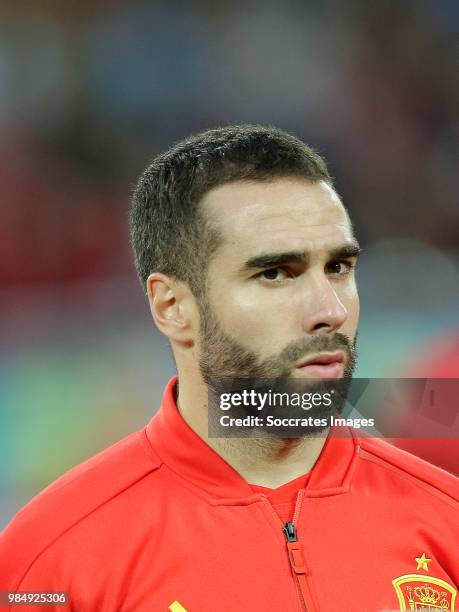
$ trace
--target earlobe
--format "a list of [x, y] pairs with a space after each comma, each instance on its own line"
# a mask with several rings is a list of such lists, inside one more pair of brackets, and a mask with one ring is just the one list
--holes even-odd
[[176, 281], [161, 273], [152, 273], [147, 280], [147, 294], [153, 319], [158, 329], [172, 341], [188, 344], [193, 334], [192, 318], [189, 312], [189, 291], [184, 284]]

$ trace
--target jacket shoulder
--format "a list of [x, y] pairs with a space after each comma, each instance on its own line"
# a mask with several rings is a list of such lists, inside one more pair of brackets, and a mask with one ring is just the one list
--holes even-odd
[[459, 508], [459, 478], [448, 472], [430, 463], [379, 438], [359, 438], [359, 454], [361, 459], [373, 462], [392, 472], [395, 477], [408, 479], [414, 482], [425, 491], [435, 496], [440, 497]]
[[17, 513], [9, 524], [0, 535], [0, 573], [2, 583], [0, 588], [14, 589], [40, 554], [66, 532], [93, 512], [131, 487], [161, 465], [159, 459], [153, 455], [146, 438], [145, 429], [128, 436], [67, 472], [42, 491]]

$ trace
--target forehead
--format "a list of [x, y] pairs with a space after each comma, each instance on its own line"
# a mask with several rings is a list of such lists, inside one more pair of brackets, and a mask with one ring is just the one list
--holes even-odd
[[235, 257], [235, 246], [237, 258], [247, 257], [265, 251], [298, 250], [318, 251], [327, 250], [352, 239], [353, 235], [348, 215], [335, 191], [324, 181], [312, 183], [306, 180], [293, 178], [281, 178], [263, 182], [236, 182], [218, 187], [210, 191], [203, 199], [203, 207], [209, 217], [216, 225], [223, 237], [222, 254], [231, 252]]

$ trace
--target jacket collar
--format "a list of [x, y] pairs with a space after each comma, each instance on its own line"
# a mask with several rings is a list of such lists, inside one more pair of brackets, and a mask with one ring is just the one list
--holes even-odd
[[[175, 400], [176, 376], [168, 382], [164, 392], [161, 406], [146, 428], [146, 435], [154, 451], [165, 465], [189, 483], [199, 488], [209, 497], [222, 503], [250, 503], [249, 497], [254, 502], [254, 493], [243, 477], [220, 456], [199, 436], [193, 431], [178, 411]], [[357, 457], [357, 441], [350, 430], [341, 431], [338, 438], [332, 429], [319, 457], [312, 470], [306, 489], [306, 497], [321, 497], [348, 492]]]

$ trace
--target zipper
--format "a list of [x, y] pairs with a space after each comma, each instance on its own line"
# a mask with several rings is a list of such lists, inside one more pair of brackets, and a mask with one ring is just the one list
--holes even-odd
[[303, 498], [305, 491], [301, 489], [298, 493], [293, 516], [292, 521], [286, 523], [283, 527], [283, 532], [286, 538], [287, 549], [290, 563], [297, 587], [301, 607], [304, 612], [317, 612], [317, 609], [312, 598], [307, 579], [308, 574], [310, 573], [306, 565], [303, 549], [303, 544], [298, 540], [296, 524], [297, 524]]

